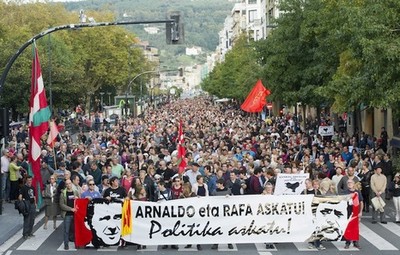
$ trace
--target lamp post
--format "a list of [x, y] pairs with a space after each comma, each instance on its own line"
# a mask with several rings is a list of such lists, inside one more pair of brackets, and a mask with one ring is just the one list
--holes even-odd
[[108, 98], [108, 103], [109, 107], [111, 104], [111, 95], [112, 93], [111, 92], [107, 92]]
[[102, 113], [103, 111], [103, 95], [106, 93], [103, 92], [101, 92], [99, 93], [101, 97], [100, 102], [100, 109]]

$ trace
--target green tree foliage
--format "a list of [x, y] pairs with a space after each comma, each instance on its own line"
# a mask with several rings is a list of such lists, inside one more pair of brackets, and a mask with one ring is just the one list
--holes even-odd
[[[387, 108], [399, 102], [400, 88], [399, 83], [400, 67], [398, 64], [400, 60], [400, 32], [399, 28], [400, 20], [400, 2], [395, 0], [381, 1], [366, 0], [352, 1], [344, 1], [337, 0], [326, 6], [325, 9], [332, 13], [340, 11], [342, 17], [342, 21], [336, 30], [339, 37], [331, 35], [329, 39], [337, 45], [340, 50], [339, 54], [340, 62], [334, 75], [331, 82], [321, 89], [321, 94], [334, 95], [334, 105], [337, 110], [345, 110], [357, 108], [362, 104], [366, 106]], [[329, 27], [332, 28], [333, 24]]]
[[[400, 99], [400, 64], [400, 1], [396, 0], [381, 1], [369, 0], [358, 0], [354, 1], [342, 0], [281, 0], [279, 8], [284, 13], [276, 20], [277, 26], [265, 40], [255, 43], [256, 54], [255, 58], [262, 67], [264, 84], [272, 91], [271, 98], [292, 106], [298, 102], [317, 107], [333, 105], [333, 109], [338, 112], [358, 110], [362, 106], [383, 108], [399, 105]], [[235, 91], [241, 91], [236, 79], [243, 79], [243, 75], [234, 76], [254, 64], [254, 61], [241, 62], [234, 58], [235, 53], [228, 53], [223, 63], [217, 65], [215, 69], [203, 84], [203, 88], [214, 95], [235, 97]], [[232, 52], [241, 47], [237, 43]], [[240, 70], [234, 68], [240, 66]]]
[[202, 89], [221, 98], [227, 97], [241, 100], [245, 99], [248, 94], [256, 82], [260, 77], [261, 67], [258, 61], [254, 43], [249, 43], [247, 38], [243, 35], [237, 40], [234, 48], [225, 55], [225, 61], [217, 64], [213, 71], [210, 74], [202, 83]]
[[267, 39], [264, 46], [265, 68], [265, 77], [270, 80], [273, 94], [273, 98], [282, 100], [289, 104], [300, 102], [318, 107], [322, 105], [327, 106], [333, 104], [335, 112], [356, 110], [361, 106], [386, 107], [399, 101], [399, 64], [399, 10], [399, 1], [384, 1], [364, 0], [352, 1], [340, 0], [324, 1], [284, 0], [280, 7], [285, 13], [277, 21], [278, 26]]
[[[316, 1], [289, 0], [281, 2], [280, 8], [284, 13], [277, 21], [277, 26], [265, 41], [259, 43], [264, 45], [260, 46], [260, 53], [264, 58], [264, 64], [265, 77], [270, 83], [272, 93], [271, 99], [280, 101], [290, 105], [294, 105], [298, 102], [318, 107], [326, 101], [321, 96], [317, 95], [315, 89], [325, 84], [332, 71], [331, 68], [327, 68], [328, 63], [320, 62], [320, 58], [316, 55], [315, 50], [319, 45], [314, 28], [318, 11], [321, 5]], [[330, 63], [336, 60], [329, 59]]]
[[[137, 40], [135, 36], [124, 27], [105, 27], [103, 28], [90, 28], [68, 31], [60, 31], [39, 39], [36, 43], [39, 50], [39, 54], [45, 86], [49, 99], [50, 77], [54, 109], [70, 107], [83, 102], [89, 93], [96, 95], [105, 90], [113, 92], [113, 95], [127, 91], [128, 79], [146, 70], [152, 70], [153, 66], [145, 60], [140, 50], [132, 50], [131, 47]], [[43, 4], [39, 3], [18, 5], [0, 3], [0, 62], [3, 70], [10, 57], [27, 41], [36, 34], [50, 27], [73, 23], [77, 23], [78, 12], [69, 12], [60, 4]], [[28, 113], [28, 104], [30, 92], [32, 51], [29, 47], [15, 62], [8, 75], [2, 96], [1, 104], [12, 109], [15, 115]], [[106, 21], [115, 20], [114, 15], [108, 12], [93, 12], [87, 13], [97, 20]], [[150, 78], [145, 76], [143, 80]]]

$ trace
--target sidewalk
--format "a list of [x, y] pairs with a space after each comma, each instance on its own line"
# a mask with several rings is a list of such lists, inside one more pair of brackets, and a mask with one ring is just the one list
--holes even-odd
[[10, 238], [14, 235], [21, 229], [22, 229], [23, 223], [23, 216], [19, 214], [17, 210], [14, 209], [14, 204], [12, 203], [3, 202], [3, 211], [1, 216], [0, 214], [0, 245], [1, 245]]

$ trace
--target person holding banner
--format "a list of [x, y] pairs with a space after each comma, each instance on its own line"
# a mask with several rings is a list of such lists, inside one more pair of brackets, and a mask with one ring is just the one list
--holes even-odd
[[[361, 192], [356, 189], [355, 181], [353, 179], [349, 179], [348, 181], [347, 179], [347, 190], [342, 194], [350, 194], [357, 193], [357, 195], [358, 199], [353, 199], [348, 207], [348, 214], [350, 218], [350, 222], [349, 225], [352, 224], [353, 229], [351, 229], [348, 225], [346, 232], [344, 236], [346, 241], [345, 242], [345, 249], [349, 249], [351, 243], [353, 242], [354, 247], [361, 249], [360, 245], [359, 244], [359, 221], [361, 218], [363, 210], [364, 203], [363, 202], [363, 198]], [[358, 232], [356, 233], [350, 232], [354, 230]], [[349, 239], [350, 236], [354, 238]], [[358, 211], [357, 209], [358, 206]]]
[[183, 188], [181, 178], [178, 176], [174, 176], [172, 180], [173, 180], [173, 185], [172, 183], [171, 189], [172, 199], [178, 199], [181, 195], [183, 192]]
[[[273, 184], [267, 181], [264, 186], [264, 190], [262, 194], [265, 195], [273, 195], [274, 191], [274, 187]], [[271, 243], [265, 243], [266, 247], [266, 249], [274, 249], [274, 245]]]
[[[305, 181], [306, 189], [300, 194], [307, 195], [321, 195], [321, 192], [317, 189], [314, 188], [313, 182], [314, 181], [309, 178], [308, 177]], [[326, 248], [322, 245], [321, 244], [321, 240], [317, 238], [309, 242], [308, 248], [310, 249], [325, 250]]]
[[309, 178], [308, 177], [305, 181], [306, 188], [301, 194], [311, 195], [309, 194], [316, 195], [321, 195], [321, 192], [317, 189], [315, 189], [313, 184], [314, 184], [312, 180]]
[[60, 199], [60, 203], [61, 215], [64, 220], [64, 250], [69, 250], [69, 240], [73, 240], [73, 233], [74, 233], [73, 229], [74, 221], [73, 222], [74, 213], [76, 210], [74, 203], [75, 199], [79, 198], [79, 196], [78, 191], [73, 189], [73, 185], [71, 180], [67, 179], [65, 182], [66, 187], [61, 193]]
[[109, 201], [123, 201], [126, 197], [127, 199], [127, 193], [124, 188], [119, 185], [119, 181], [118, 177], [114, 176], [110, 178], [110, 187], [104, 191], [103, 197]]
[[[225, 187], [225, 180], [222, 178], [221, 178], [217, 180], [217, 187], [216, 191], [215, 196], [228, 196], [232, 195], [231, 190], [230, 188]], [[211, 249], [215, 250], [218, 249], [218, 244], [213, 244], [211, 248]], [[228, 245], [228, 249], [233, 249], [233, 246], [230, 242]]]
[[196, 177], [196, 181], [193, 185], [192, 183], [192, 189], [193, 193], [194, 193], [198, 196], [209, 196], [209, 192], [208, 187], [206, 183], [204, 183], [204, 177], [201, 175], [197, 175]]

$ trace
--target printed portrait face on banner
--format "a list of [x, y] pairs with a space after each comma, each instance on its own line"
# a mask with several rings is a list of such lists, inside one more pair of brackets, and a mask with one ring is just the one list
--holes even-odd
[[103, 245], [114, 245], [119, 243], [121, 236], [121, 228], [122, 208], [121, 203], [108, 203], [103, 200], [96, 200], [89, 204], [88, 211], [88, 215], [92, 216], [88, 218], [88, 222], [93, 234], [93, 239], [92, 243], [96, 246]]
[[340, 203], [336, 204], [323, 203], [319, 204], [317, 208], [315, 221], [316, 229], [316, 234], [322, 239], [335, 240], [339, 240], [343, 235], [346, 228], [348, 219], [347, 218], [347, 201], [341, 201]]

